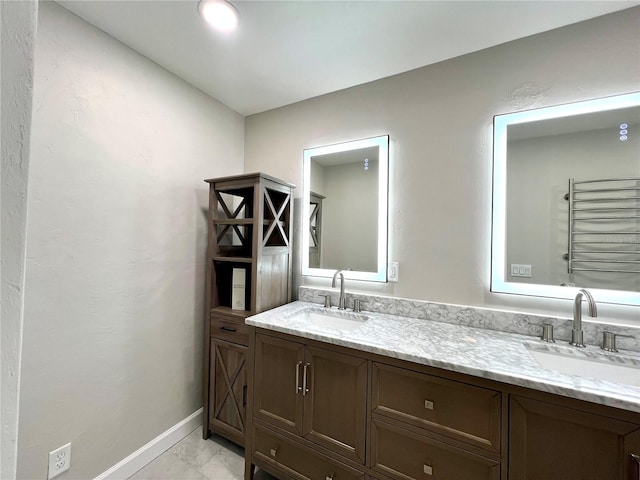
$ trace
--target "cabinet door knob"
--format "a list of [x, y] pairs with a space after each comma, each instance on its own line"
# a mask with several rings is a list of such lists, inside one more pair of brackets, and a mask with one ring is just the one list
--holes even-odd
[[299, 361], [296, 365], [295, 371], [296, 381], [296, 391], [295, 389], [296, 394], [297, 394], [302, 391], [302, 387], [300, 385], [300, 366], [301, 366], [303, 362]]
[[277, 447], [275, 448], [271, 448], [270, 451], [271, 456], [274, 457], [276, 456], [278, 448]]
[[331, 473], [330, 475], [326, 475], [325, 480], [334, 480], [334, 477], [335, 473]]
[[425, 409], [432, 410], [434, 410], [434, 402], [427, 400], [426, 401], [425, 399], [424, 404]]
[[433, 468], [429, 465], [425, 464], [424, 467], [424, 473], [427, 475], [432, 476], [433, 474]]

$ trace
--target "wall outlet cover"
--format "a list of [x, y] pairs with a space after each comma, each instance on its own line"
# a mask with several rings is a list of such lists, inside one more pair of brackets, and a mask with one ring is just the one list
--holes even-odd
[[49, 453], [48, 472], [48, 480], [53, 478], [68, 470], [70, 468], [71, 460], [71, 443], [69, 443]]

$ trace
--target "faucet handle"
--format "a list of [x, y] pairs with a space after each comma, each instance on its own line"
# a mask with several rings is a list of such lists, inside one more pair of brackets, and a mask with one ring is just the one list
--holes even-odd
[[329, 294], [321, 294], [318, 296], [323, 297], [324, 297], [324, 308], [331, 308], [331, 295]]
[[361, 308], [363, 304], [366, 304], [366, 302], [361, 300], [362, 299], [354, 298], [353, 301], [354, 302], [353, 309], [354, 312], [357, 313], [361, 312]]
[[627, 335], [617, 334], [613, 332], [607, 331], [603, 331], [603, 342], [600, 349], [611, 352], [618, 352], [618, 349], [616, 347], [616, 337], [629, 338], [636, 338], [631, 335]]
[[548, 323], [547, 324], [543, 324], [543, 330], [541, 339], [546, 342], [553, 343], [555, 343], [553, 327], [553, 325]]

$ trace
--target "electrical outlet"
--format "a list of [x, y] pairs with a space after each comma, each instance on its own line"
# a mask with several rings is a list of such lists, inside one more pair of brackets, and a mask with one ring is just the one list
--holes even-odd
[[69, 443], [49, 453], [48, 479], [51, 479], [66, 471], [70, 468], [71, 460], [71, 443]]
[[399, 263], [397, 262], [389, 262], [388, 265], [387, 274], [387, 278], [389, 282], [398, 282], [399, 280]]

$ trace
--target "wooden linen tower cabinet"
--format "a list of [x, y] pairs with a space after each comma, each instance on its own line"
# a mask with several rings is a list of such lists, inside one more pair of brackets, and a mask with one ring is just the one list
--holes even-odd
[[246, 363], [250, 329], [243, 323], [246, 317], [289, 302], [291, 298], [291, 242], [293, 201], [292, 194], [294, 185], [261, 173], [254, 173], [205, 180], [210, 186], [208, 222], [208, 240], [206, 278], [206, 305], [203, 389], [204, 404], [203, 437], [207, 438], [213, 432], [243, 446], [245, 441], [247, 382]]

